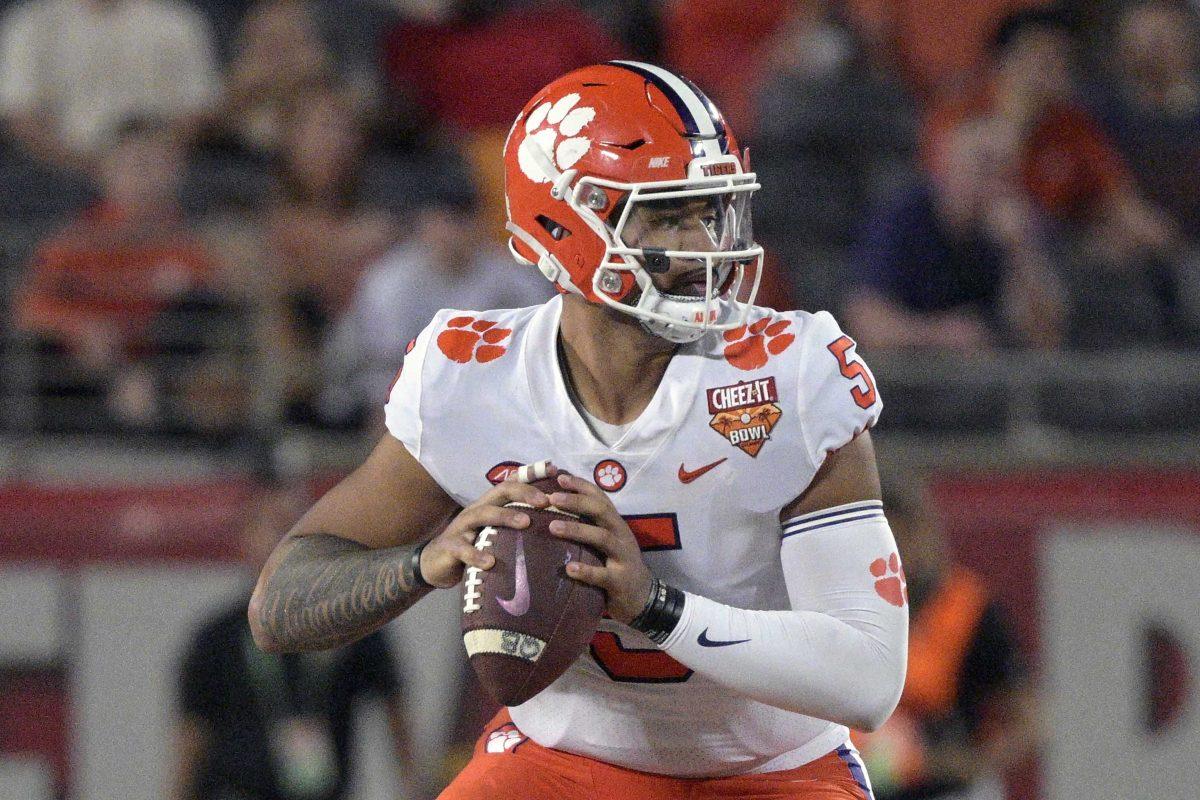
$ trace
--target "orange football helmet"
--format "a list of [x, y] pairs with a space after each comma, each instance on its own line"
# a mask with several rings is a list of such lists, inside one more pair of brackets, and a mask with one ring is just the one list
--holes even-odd
[[[687, 79], [660, 67], [639, 62], [615, 61], [570, 72], [539, 91], [516, 118], [505, 144], [505, 189], [510, 250], [519, 261], [537, 266], [558, 288], [639, 318], [648, 330], [673, 342], [692, 342], [710, 330], [728, 330], [743, 325], [758, 289], [762, 252], [751, 234], [750, 198], [759, 185], [739, 153], [734, 136], [711, 101]], [[701, 240], [702, 248], [668, 249], [626, 241], [627, 225], [640, 204], [649, 209], [677, 203], [695, 203], [695, 197], [706, 200]], [[706, 269], [703, 296], [676, 295], [657, 289], [651, 274], [666, 272], [672, 259], [693, 261]], [[747, 262], [760, 261], [746, 302], [736, 300], [745, 277]]]

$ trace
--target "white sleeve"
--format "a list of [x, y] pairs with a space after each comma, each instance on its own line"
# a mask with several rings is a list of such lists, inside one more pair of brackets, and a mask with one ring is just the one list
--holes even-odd
[[878, 728], [894, 710], [903, 688], [907, 662], [908, 618], [907, 600], [896, 545], [879, 501], [864, 501], [804, 515], [785, 523], [781, 554], [792, 610], [762, 611], [739, 609], [688, 593], [680, 621], [662, 647], [673, 659], [716, 682], [769, 705], [868, 731]]
[[403, 364], [392, 385], [385, 407], [385, 424], [391, 434], [405, 445], [414, 458], [420, 460], [423, 429], [421, 411], [423, 384], [424, 362], [429, 343], [437, 324], [437, 316], [434, 320], [420, 333], [406, 353]]
[[800, 395], [803, 405], [801, 428], [806, 452], [814, 467], [819, 468], [827, 455], [845, 445], [859, 433], [875, 424], [882, 410], [882, 402], [872, 373], [857, 353], [856, 343], [842, 331], [829, 312], [819, 312], [810, 318], [805, 336], [806, 346], [800, 365]]

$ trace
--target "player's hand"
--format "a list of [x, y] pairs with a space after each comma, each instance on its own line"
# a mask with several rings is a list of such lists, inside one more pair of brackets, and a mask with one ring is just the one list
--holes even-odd
[[589, 545], [601, 554], [605, 562], [602, 567], [572, 562], [565, 567], [569, 576], [580, 581], [603, 589], [607, 595], [607, 611], [614, 620], [627, 624], [640, 614], [646, 603], [652, 583], [652, 574], [644, 562], [641, 550], [632, 531], [603, 491], [593, 483], [576, 476], [560, 474], [557, 481], [563, 490], [550, 495], [550, 503], [559, 508], [588, 518], [596, 524], [586, 524], [580, 521], [556, 520], [550, 523], [550, 530], [554, 535]]
[[[544, 508], [551, 503], [545, 493], [529, 484], [510, 478], [498, 484], [454, 517], [448, 526], [423, 549], [420, 561], [421, 575], [429, 583], [440, 588], [450, 588], [460, 581], [465, 567], [478, 567], [485, 570], [493, 566], [496, 560], [490, 552], [478, 550], [474, 546], [479, 530], [486, 527], [505, 527], [521, 530], [531, 524], [528, 515], [518, 508], [504, 508], [507, 503], [518, 502], [538, 508]], [[550, 475], [557, 474], [557, 469], [550, 465]]]

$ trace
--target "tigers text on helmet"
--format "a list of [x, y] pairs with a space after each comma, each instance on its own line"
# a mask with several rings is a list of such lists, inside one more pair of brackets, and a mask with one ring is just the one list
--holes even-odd
[[[754, 174], [746, 171], [732, 133], [711, 101], [686, 78], [654, 65], [628, 61], [616, 61], [572, 71], [538, 92], [517, 117], [505, 143], [505, 187], [510, 249], [517, 260], [535, 265], [561, 289], [637, 317], [650, 332], [674, 342], [692, 342], [711, 330], [729, 330], [744, 324], [758, 289], [763, 249], [753, 242], [749, 199], [759, 187]], [[672, 262], [695, 264], [696, 283], [703, 275], [703, 289], [694, 296], [659, 290], [652, 274], [666, 272]], [[746, 302], [736, 300], [751, 262], [757, 262]], [[667, 217], [669, 225], [649, 234], [646, 220]]]

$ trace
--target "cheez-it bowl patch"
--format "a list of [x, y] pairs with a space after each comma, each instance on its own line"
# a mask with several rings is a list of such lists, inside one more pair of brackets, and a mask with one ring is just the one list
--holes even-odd
[[741, 382], [732, 385], [707, 389], [708, 409], [713, 416], [709, 425], [732, 444], [754, 458], [770, 438], [770, 434], [783, 413], [779, 407], [774, 376]]

